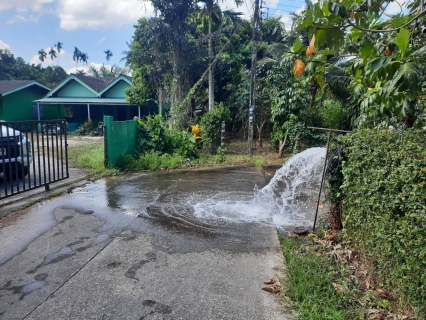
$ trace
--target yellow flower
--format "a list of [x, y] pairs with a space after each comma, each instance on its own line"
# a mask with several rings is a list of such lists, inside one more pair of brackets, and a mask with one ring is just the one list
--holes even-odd
[[194, 125], [196, 126], [191, 126], [191, 132], [194, 137], [196, 140], [200, 140], [201, 138], [201, 132], [202, 130], [200, 126], [198, 125]]

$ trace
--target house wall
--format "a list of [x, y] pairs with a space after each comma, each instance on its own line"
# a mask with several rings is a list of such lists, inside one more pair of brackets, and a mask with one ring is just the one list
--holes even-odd
[[[1, 120], [10, 121], [14, 121], [37, 120], [37, 116], [33, 114], [33, 105], [36, 105], [36, 103], [32, 101], [42, 98], [48, 91], [37, 86], [31, 86], [20, 90], [6, 95], [2, 97], [2, 111], [0, 111]], [[61, 118], [57, 107], [49, 106], [44, 108], [44, 115], [42, 119], [46, 120], [49, 119], [56, 119]], [[63, 111], [62, 109], [61, 115], [63, 115]]]
[[3, 115], [3, 101], [1, 95], [0, 97], [0, 120], [4, 120]]
[[56, 92], [55, 96], [59, 97], [68, 98], [93, 98], [98, 96], [92, 92], [76, 81], [74, 80], [70, 81], [67, 85], [57, 92]]
[[106, 92], [105, 91], [104, 97], [107, 98], [126, 98], [126, 96], [125, 89], [131, 87], [131, 85], [125, 81], [123, 80], [121, 80], [118, 82], [111, 88]]

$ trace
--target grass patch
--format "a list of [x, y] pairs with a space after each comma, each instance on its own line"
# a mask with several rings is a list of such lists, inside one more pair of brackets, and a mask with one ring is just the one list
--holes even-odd
[[55, 198], [56, 197], [60, 196], [65, 192], [61, 191], [57, 191], [55, 192], [54, 192], [48, 195], [47, 199]]
[[68, 150], [69, 162], [71, 166], [82, 168], [88, 170], [91, 175], [96, 179], [117, 174], [120, 173], [115, 169], [109, 169], [104, 167], [104, 144], [91, 144], [89, 145], [83, 145], [71, 147]]
[[286, 278], [287, 296], [292, 302], [292, 308], [298, 315], [300, 319], [307, 320], [311, 319], [314, 320], [331, 319], [335, 320], [342, 319], [360, 319], [353, 304], [352, 297], [343, 293], [338, 293], [332, 284], [339, 281], [334, 278], [337, 271], [332, 269], [332, 263], [310, 251], [310, 247], [311, 243], [309, 238], [290, 238], [288, 239], [281, 239], [282, 248], [288, 268], [288, 275]]
[[70, 147], [68, 151], [69, 161], [72, 166], [84, 168], [92, 170], [95, 172], [101, 171], [104, 167], [104, 146], [100, 144], [98, 145], [94, 144], [92, 145], [83, 145], [74, 147]]
[[175, 169], [181, 167], [182, 164], [187, 161], [181, 156], [176, 154], [172, 155], [166, 154], [161, 154], [154, 151], [150, 151], [139, 157], [135, 157], [131, 155], [120, 156], [116, 162], [115, 167], [122, 172], [126, 172], [139, 171], [149, 170], [154, 171], [160, 169]]

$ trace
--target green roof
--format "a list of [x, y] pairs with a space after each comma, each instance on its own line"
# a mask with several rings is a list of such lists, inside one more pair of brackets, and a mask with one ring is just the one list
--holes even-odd
[[35, 101], [40, 104], [81, 104], [102, 105], [129, 105], [129, 101], [128, 103], [125, 99], [115, 98], [66, 98], [48, 97], [50, 98], [46, 98], [40, 99]]

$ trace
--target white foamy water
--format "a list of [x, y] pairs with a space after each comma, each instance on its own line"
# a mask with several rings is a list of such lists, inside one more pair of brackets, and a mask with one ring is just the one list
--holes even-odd
[[199, 218], [213, 220], [221, 219], [226, 221], [239, 222], [252, 222], [272, 224], [280, 228], [285, 226], [308, 225], [313, 222], [315, 211], [315, 205], [318, 195], [326, 152], [326, 148], [310, 148], [288, 159], [285, 163], [275, 174], [268, 185], [260, 190], [255, 186], [252, 194], [232, 193], [209, 195], [195, 195], [191, 201], [194, 211], [194, 215]]

